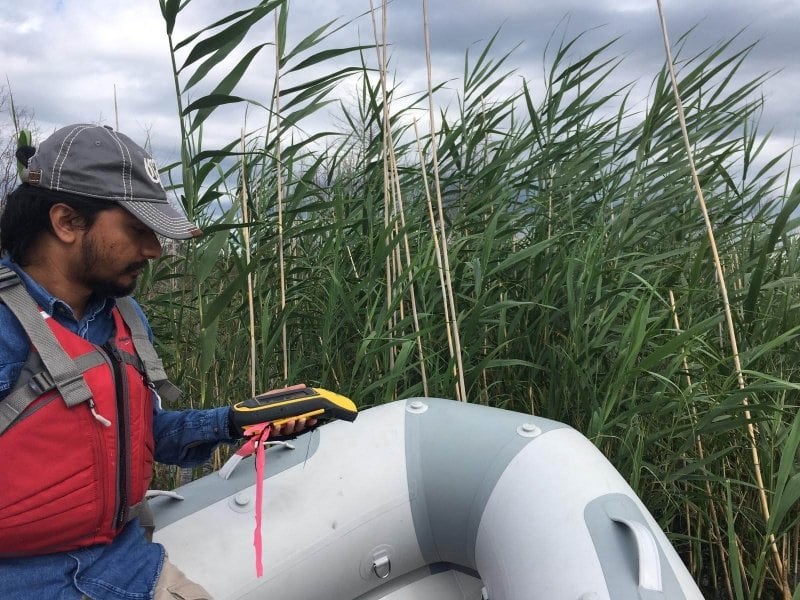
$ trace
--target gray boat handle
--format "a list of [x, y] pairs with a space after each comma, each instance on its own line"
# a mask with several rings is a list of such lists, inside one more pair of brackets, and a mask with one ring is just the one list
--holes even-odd
[[604, 506], [607, 515], [611, 520], [628, 528], [634, 538], [639, 562], [639, 587], [645, 590], [663, 592], [663, 587], [659, 547], [649, 527], [639, 521], [628, 518], [613, 503], [609, 503]]
[[172, 491], [164, 490], [147, 490], [145, 496], [147, 499], [155, 497], [160, 497], [165, 496], [177, 500], [184, 500], [184, 497], [176, 492]]

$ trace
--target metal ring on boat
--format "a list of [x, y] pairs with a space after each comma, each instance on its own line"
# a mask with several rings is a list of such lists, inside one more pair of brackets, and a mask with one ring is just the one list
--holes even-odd
[[[385, 579], [388, 578], [391, 572], [391, 562], [389, 556], [382, 556], [374, 560], [372, 564], [372, 570], [377, 577], [381, 579]], [[383, 568], [385, 566], [385, 572], [379, 572], [379, 569]]]

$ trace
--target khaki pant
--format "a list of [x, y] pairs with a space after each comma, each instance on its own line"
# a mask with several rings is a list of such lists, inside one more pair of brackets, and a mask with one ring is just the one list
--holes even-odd
[[[184, 573], [171, 563], [166, 556], [164, 562], [159, 578], [156, 583], [154, 600], [213, 600], [211, 596], [203, 587], [187, 578]], [[89, 600], [85, 595], [84, 600]]]
[[159, 578], [157, 578], [154, 600], [212, 600], [211, 596], [203, 587], [187, 578], [184, 573], [171, 563], [166, 556], [164, 562]]

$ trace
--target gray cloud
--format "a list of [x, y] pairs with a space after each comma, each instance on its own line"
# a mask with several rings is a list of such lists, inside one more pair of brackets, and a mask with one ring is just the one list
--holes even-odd
[[[78, 120], [114, 122], [114, 89], [116, 85], [121, 129], [140, 139], [148, 135], [165, 160], [175, 160], [178, 146], [177, 111], [163, 21], [156, 3], [119, 0], [92, 0], [74, 1], [36, 0], [23, 4], [0, 0], [0, 64], [14, 91], [16, 102], [33, 110], [44, 131]], [[613, 37], [621, 37], [611, 52], [625, 58], [613, 81], [617, 85], [638, 79], [639, 96], [645, 98], [648, 84], [665, 61], [655, 3], [638, 0], [569, 0], [545, 2], [518, 0], [429, 0], [431, 38], [435, 82], [453, 80], [450, 87], [459, 87], [467, 48], [474, 60], [493, 33], [500, 30], [494, 56], [519, 45], [507, 64], [538, 87], [542, 77], [542, 59], [547, 43], [586, 32], [572, 56], [597, 48]], [[789, 144], [800, 126], [800, 67], [796, 60], [800, 55], [800, 3], [771, 0], [756, 3], [737, 0], [676, 0], [666, 3], [668, 25], [674, 43], [682, 33], [694, 27], [683, 56], [691, 56], [702, 48], [713, 46], [743, 30], [735, 44], [737, 48], [759, 41], [741, 69], [742, 82], [769, 71], [776, 74], [764, 84], [766, 103], [762, 125], [775, 130], [776, 139]], [[390, 4], [388, 21], [393, 73], [409, 92], [423, 91], [425, 82], [421, 1], [396, 0]], [[369, 2], [297, 0], [291, 4], [289, 37], [296, 42], [322, 23], [335, 18], [352, 19], [369, 8]], [[195, 3], [183, 14], [176, 35], [177, 39], [252, 1], [239, 0], [222, 3]], [[271, 48], [265, 48], [239, 91], [266, 103], [273, 78]], [[206, 139], [231, 139], [243, 124], [243, 108], [231, 106], [224, 119], [209, 121]], [[330, 39], [333, 46], [372, 42], [371, 19], [363, 16]], [[268, 19], [250, 34], [250, 44], [272, 40], [272, 20]], [[366, 57], [375, 65], [375, 55], [370, 52]], [[440, 102], [452, 101], [442, 94]]]

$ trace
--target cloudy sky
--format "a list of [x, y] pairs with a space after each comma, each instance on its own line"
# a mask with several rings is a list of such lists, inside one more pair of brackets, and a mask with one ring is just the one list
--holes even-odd
[[[157, 158], [163, 163], [178, 156], [178, 122], [167, 40], [157, 0], [0, 0], [0, 85], [10, 84], [16, 103], [32, 112], [42, 134], [73, 122], [115, 123], [114, 90], [117, 96], [120, 129], [140, 141], [149, 136]], [[458, 88], [466, 49], [476, 55], [491, 35], [499, 29], [498, 54], [519, 45], [507, 64], [532, 83], [542, 80], [542, 57], [549, 39], [586, 33], [583, 49], [595, 49], [613, 37], [621, 36], [614, 53], [625, 58], [617, 74], [620, 80], [640, 81], [640, 98], [645, 99], [649, 82], [664, 62], [656, 0], [429, 0], [434, 82], [449, 81], [452, 89]], [[761, 128], [775, 130], [771, 148], [778, 152], [792, 145], [800, 127], [800, 0], [663, 0], [672, 41], [694, 26], [687, 52], [715, 45], [739, 33], [738, 48], [758, 41], [740, 75], [747, 80], [766, 72], [775, 73], [764, 86], [766, 105]], [[394, 76], [411, 93], [425, 89], [425, 73], [422, 34], [422, 0], [395, 0], [389, 5], [388, 30]], [[349, 46], [372, 40], [371, 20], [358, 15], [369, 9], [369, 0], [293, 0], [290, 12], [290, 45], [329, 19], [356, 20], [338, 33], [332, 43]], [[194, 0], [177, 22], [177, 40], [242, 6], [251, 6], [256, 0]], [[273, 60], [267, 47], [254, 64], [254, 75], [245, 83], [242, 95], [268, 102]], [[234, 113], [229, 119], [209, 124], [208, 137], [218, 134], [228, 140], [243, 126]], [[273, 39], [272, 20], [267, 18], [248, 38], [252, 45]], [[449, 102], [444, 91], [437, 101]]]

